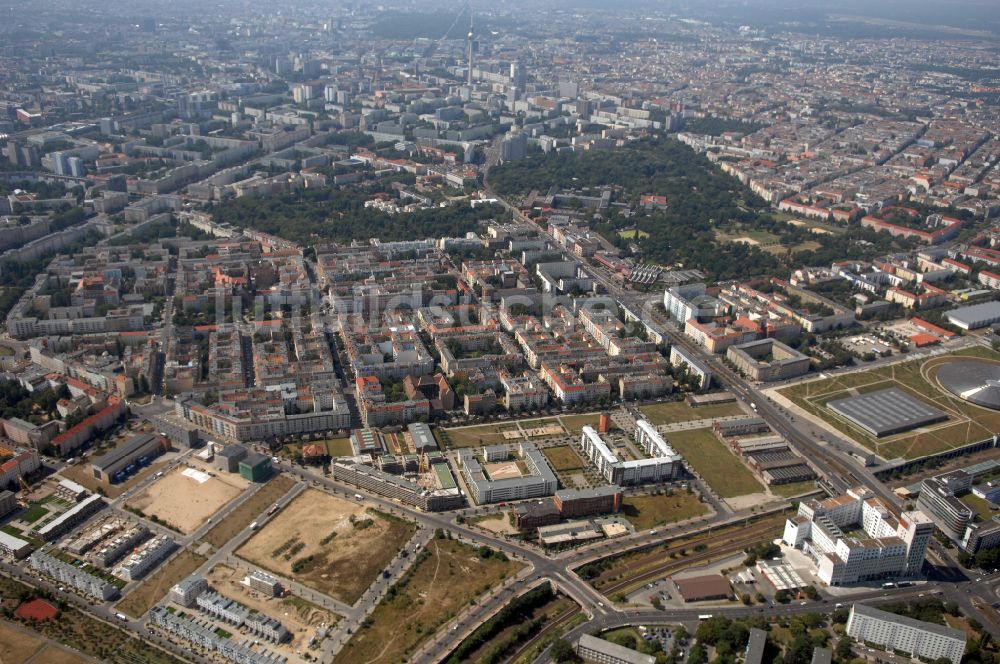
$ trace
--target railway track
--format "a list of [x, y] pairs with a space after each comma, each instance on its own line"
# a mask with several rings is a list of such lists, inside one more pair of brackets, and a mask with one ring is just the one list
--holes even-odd
[[[739, 534], [722, 546], [694, 553], [680, 560], [671, 560], [661, 565], [645, 570], [634, 576], [611, 585], [599, 588], [598, 591], [607, 596], [635, 585], [641, 585], [651, 578], [661, 576], [667, 573], [688, 567], [699, 562], [705, 562], [721, 555], [731, 554], [759, 541], [762, 536], [774, 529], [775, 525], [771, 520], [766, 520], [742, 529]], [[669, 547], [662, 552], [666, 557], [718, 538], [718, 534], [714, 535], [708, 534], [699, 538]]]
[[526, 653], [541, 640], [558, 628], [574, 616], [579, 614], [582, 611], [578, 605], [574, 608], [567, 611], [556, 619], [548, 624], [530, 639], [519, 647], [512, 655], [504, 660], [504, 664], [512, 664], [519, 658]]

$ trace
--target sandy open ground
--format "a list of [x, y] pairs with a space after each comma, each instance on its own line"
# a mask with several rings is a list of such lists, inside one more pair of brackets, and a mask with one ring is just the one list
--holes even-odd
[[492, 480], [508, 479], [513, 478], [520, 478], [522, 474], [516, 463], [512, 461], [485, 464], [484, 468]]
[[140, 494], [128, 501], [128, 505], [150, 515], [155, 515], [186, 534], [193, 532], [224, 505], [236, 497], [249, 483], [237, 474], [213, 472], [215, 477], [208, 476], [204, 468], [195, 472], [185, 467], [175, 469], [151, 485]]
[[263, 568], [297, 581], [339, 600], [353, 604], [415, 532], [415, 527], [411, 522], [385, 517], [368, 509], [364, 503], [341, 499], [316, 489], [309, 489], [300, 494], [238, 550], [238, 555]]

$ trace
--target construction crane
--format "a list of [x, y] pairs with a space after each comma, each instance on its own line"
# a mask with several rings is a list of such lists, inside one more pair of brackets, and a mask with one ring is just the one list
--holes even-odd
[[31, 491], [31, 487], [26, 483], [23, 477], [19, 475], [18, 480], [20, 488], [20, 494], [17, 499], [18, 504], [25, 508], [29, 504], [28, 497]]

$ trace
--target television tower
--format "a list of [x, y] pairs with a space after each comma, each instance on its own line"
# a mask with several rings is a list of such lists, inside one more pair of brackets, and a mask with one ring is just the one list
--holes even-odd
[[467, 82], [470, 87], [473, 83], [473, 69], [475, 37], [474, 30], [474, 18], [470, 9], [470, 26], [467, 38], [468, 56], [468, 71]]

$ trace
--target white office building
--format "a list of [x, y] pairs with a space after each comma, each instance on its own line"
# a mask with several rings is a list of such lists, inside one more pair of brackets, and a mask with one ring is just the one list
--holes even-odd
[[783, 539], [788, 545], [803, 549], [816, 563], [818, 576], [826, 585], [837, 586], [879, 579], [890, 579], [917, 575], [921, 570], [928, 545], [934, 531], [934, 523], [921, 511], [898, 513], [865, 487], [855, 487], [846, 494], [824, 500], [809, 500], [801, 503], [797, 514], [786, 521]]

